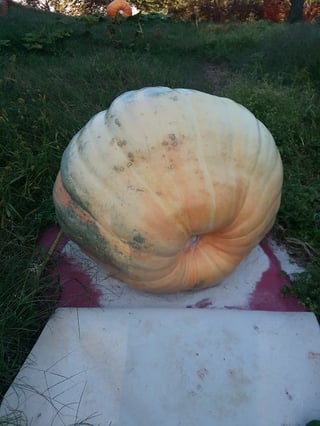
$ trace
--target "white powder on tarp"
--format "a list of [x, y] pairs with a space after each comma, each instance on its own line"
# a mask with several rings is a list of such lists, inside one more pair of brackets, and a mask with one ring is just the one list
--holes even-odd
[[270, 239], [270, 247], [274, 254], [278, 259], [282, 270], [286, 272], [290, 277], [291, 275], [296, 273], [300, 273], [304, 271], [304, 269], [295, 263], [290, 257], [288, 253], [284, 247], [279, 245], [274, 241]]
[[69, 241], [64, 248], [63, 253], [77, 264], [81, 270], [89, 276], [93, 285], [101, 291], [102, 295], [100, 301], [100, 305], [104, 307], [124, 308], [169, 307], [175, 308], [182, 307], [234, 308], [235, 307], [244, 309], [248, 307], [249, 298], [263, 274], [269, 267], [270, 262], [268, 257], [260, 246], [255, 247], [251, 252], [238, 266], [229, 276], [218, 285], [207, 289], [190, 291], [171, 294], [155, 294], [138, 291], [132, 288], [112, 277], [106, 270], [84, 254], [76, 244]]

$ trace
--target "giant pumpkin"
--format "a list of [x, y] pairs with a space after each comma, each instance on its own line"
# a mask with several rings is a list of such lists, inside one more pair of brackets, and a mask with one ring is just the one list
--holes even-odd
[[125, 93], [116, 98], [108, 109], [97, 114], [74, 136], [64, 153], [54, 189], [54, 201], [58, 219], [64, 232], [88, 253], [108, 268], [121, 280], [139, 289], [155, 292], [169, 292], [207, 287], [218, 283], [235, 269], [240, 262], [271, 228], [280, 204], [282, 181], [282, 164], [274, 139], [266, 127], [245, 108], [231, 100], [188, 89], [172, 89], [164, 87], [151, 87]]

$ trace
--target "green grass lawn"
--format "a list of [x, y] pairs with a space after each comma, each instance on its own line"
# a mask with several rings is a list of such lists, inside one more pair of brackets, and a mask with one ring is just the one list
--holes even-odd
[[196, 24], [143, 16], [114, 24], [104, 18], [85, 17], [75, 18], [46, 13], [21, 7], [11, 7], [7, 16], [0, 18], [0, 219], [1, 223], [0, 248], [1, 261], [0, 282], [0, 401], [54, 308], [54, 300], [47, 300], [49, 281], [38, 273], [43, 257], [36, 249], [36, 240], [42, 230], [56, 222], [52, 200], [52, 189], [62, 153], [73, 135], [97, 112], [107, 108], [111, 101], [122, 92], [147, 86], [187, 87], [229, 97], [245, 105], [268, 127], [274, 136], [282, 156], [285, 170], [282, 205], [272, 234], [284, 243], [297, 259], [309, 267], [290, 291], [298, 295], [307, 308], [320, 315], [320, 176], [320, 26], [308, 24], [289, 25], [264, 22], [217, 24]]

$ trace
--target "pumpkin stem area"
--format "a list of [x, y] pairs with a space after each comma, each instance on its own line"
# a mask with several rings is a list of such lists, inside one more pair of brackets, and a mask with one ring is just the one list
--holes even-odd
[[184, 250], [186, 251], [188, 250], [192, 250], [196, 248], [199, 243], [200, 239], [200, 235], [192, 235], [186, 242], [184, 246]]

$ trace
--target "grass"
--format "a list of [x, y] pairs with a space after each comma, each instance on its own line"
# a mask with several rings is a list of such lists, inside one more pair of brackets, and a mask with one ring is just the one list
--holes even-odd
[[106, 108], [116, 96], [127, 90], [156, 85], [193, 88], [230, 97], [248, 107], [273, 133], [283, 158], [285, 173], [282, 205], [273, 232], [298, 259], [309, 265], [307, 271], [299, 277], [292, 288], [285, 290], [297, 295], [307, 308], [320, 315], [320, 261], [320, 196], [319, 177], [320, 155], [320, 102], [319, 98], [320, 82], [320, 26], [305, 24], [292, 26], [265, 22], [214, 24], [198, 24], [143, 17], [126, 21], [117, 25], [98, 17], [73, 18], [12, 6], [7, 17], [1, 17], [0, 34], [0, 190], [0, 252], [2, 263], [0, 274], [0, 400], [10, 384], [54, 308], [54, 300], [48, 296], [48, 280], [37, 273], [44, 256], [35, 249], [38, 235], [56, 220], [51, 197], [52, 189], [62, 153], [72, 136], [95, 113]]

